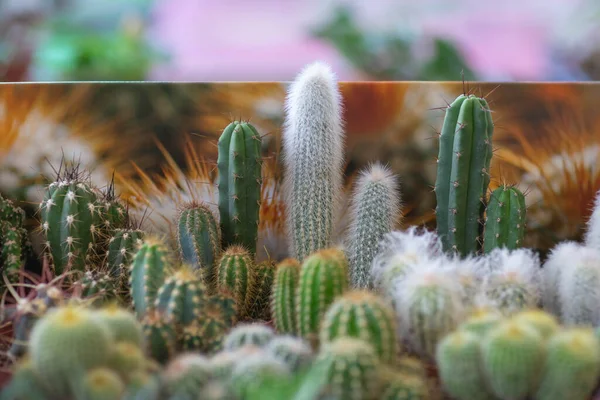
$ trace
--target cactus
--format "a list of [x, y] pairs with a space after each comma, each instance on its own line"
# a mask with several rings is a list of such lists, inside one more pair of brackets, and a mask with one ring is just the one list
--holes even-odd
[[526, 210], [525, 198], [522, 192], [515, 187], [501, 186], [492, 192], [486, 210], [486, 214], [484, 232], [484, 252], [488, 253], [497, 248], [505, 247], [509, 249], [515, 249], [522, 246], [525, 234]]
[[132, 302], [133, 306], [138, 317], [143, 317], [147, 312], [153, 308], [157, 293], [163, 283], [168, 263], [168, 249], [161, 241], [154, 239], [148, 239], [140, 248], [135, 255], [132, 262], [129, 280]]
[[480, 344], [481, 338], [478, 334], [463, 330], [459, 330], [450, 334], [443, 338], [437, 347], [436, 354], [436, 360], [441, 381], [445, 391], [455, 399], [460, 400], [491, 400], [494, 398], [488, 391], [486, 385], [485, 377], [482, 373], [480, 361], [481, 357], [481, 351]]
[[333, 73], [328, 66], [322, 63], [314, 63], [304, 69], [289, 88], [286, 103], [286, 119], [284, 132], [282, 137], [285, 167], [284, 179], [287, 220], [290, 254], [301, 262], [308, 256], [318, 250], [331, 247], [336, 203], [342, 190], [343, 158], [343, 146], [344, 136], [341, 115], [341, 96]]
[[177, 348], [177, 332], [169, 320], [164, 318], [163, 315], [155, 310], [148, 312], [141, 322], [145, 340], [144, 339], [146, 353], [161, 364], [165, 363], [173, 357]]
[[237, 302], [238, 310], [240, 316], [245, 316], [247, 311], [246, 306], [248, 297], [248, 291], [252, 281], [253, 262], [250, 253], [241, 246], [235, 245], [226, 249], [219, 262], [217, 273], [217, 289], [231, 292], [234, 296]]
[[101, 304], [107, 302], [118, 300], [121, 293], [119, 279], [112, 276], [108, 273], [101, 270], [88, 270], [80, 280], [75, 283], [81, 286], [82, 297], [87, 298], [94, 298], [96, 302]]
[[553, 315], [538, 309], [532, 309], [530, 310], [523, 311], [514, 315], [512, 319], [518, 323], [523, 323], [528, 324], [536, 330], [544, 340], [546, 340], [553, 336], [560, 328], [558, 321]]
[[217, 316], [207, 315], [203, 314], [201, 318], [184, 327], [183, 330], [182, 340], [180, 340], [181, 346], [184, 351], [200, 351], [203, 353], [210, 354], [221, 350], [223, 346], [223, 340], [229, 328], [223, 320]]
[[497, 326], [504, 321], [503, 316], [495, 309], [488, 309], [484, 308], [482, 309], [478, 309], [471, 313], [467, 319], [460, 325], [460, 329], [477, 335], [480, 337], [484, 337], [489, 331]]
[[4, 272], [9, 273], [19, 271], [25, 259], [26, 255], [30, 252], [31, 244], [29, 243], [28, 234], [23, 226], [25, 218], [25, 214], [22, 209], [13, 205], [11, 201], [0, 196], [0, 273]]
[[203, 281], [198, 273], [189, 266], [183, 265], [171, 275], [167, 277], [158, 292], [155, 302], [155, 309], [162, 313], [168, 319], [177, 324], [185, 326], [195, 320], [201, 315], [202, 309], [206, 296], [206, 290]]
[[101, 191], [98, 202], [101, 216], [101, 226], [103, 230], [109, 234], [116, 229], [122, 229], [126, 227], [129, 221], [129, 213], [127, 208], [115, 192], [114, 173], [112, 179], [105, 190]]
[[93, 312], [93, 316], [104, 326], [108, 328], [114, 341], [119, 342], [127, 342], [142, 347], [143, 335], [141, 327], [133, 314], [127, 310], [112, 304]]
[[461, 298], [461, 287], [450, 275], [434, 268], [415, 272], [399, 285], [395, 297], [396, 311], [399, 318], [399, 323], [402, 335], [419, 355], [423, 357], [433, 359], [438, 342], [447, 334], [454, 330], [464, 318], [465, 310]]
[[376, 353], [384, 363], [394, 364], [397, 359], [399, 350], [396, 323], [393, 309], [378, 297], [367, 291], [351, 291], [338, 298], [327, 311], [323, 319], [320, 334], [320, 344], [329, 343], [339, 337], [355, 337], [363, 340], [373, 346]]
[[584, 238], [584, 242], [586, 246], [593, 248], [600, 251], [600, 190], [596, 193], [593, 207], [592, 214], [591, 214], [587, 223], [587, 229]]
[[84, 270], [88, 258], [93, 255], [91, 251], [100, 239], [101, 214], [98, 206], [96, 193], [90, 185], [79, 178], [78, 171], [68, 171], [64, 177], [60, 177], [56, 182], [50, 183], [46, 190], [44, 198], [40, 205], [41, 217], [41, 226], [45, 239], [46, 250], [51, 256], [56, 275], [61, 275], [69, 267], [76, 270]]
[[379, 245], [385, 234], [392, 231], [399, 219], [400, 203], [396, 178], [388, 168], [377, 163], [371, 165], [365, 170], [361, 172], [352, 196], [351, 205], [351, 219], [349, 233], [347, 239], [347, 249], [351, 284], [355, 288], [365, 289], [373, 287], [371, 272], [372, 263], [379, 249]]
[[167, 393], [173, 398], [192, 399], [197, 398], [197, 394], [201, 391], [210, 380], [210, 374], [211, 372], [209, 359], [203, 356], [191, 353], [183, 353], [171, 361], [167, 366], [163, 374]]
[[249, 123], [234, 121], [226, 127], [219, 139], [218, 146], [218, 159], [217, 163], [219, 175], [218, 181], [220, 222], [223, 238], [223, 247], [238, 244], [248, 249], [250, 253], [255, 255], [258, 231], [262, 181], [261, 164], [261, 137], [257, 130]]
[[179, 212], [178, 221], [178, 242], [181, 255], [184, 261], [196, 268], [202, 268], [205, 281], [208, 287], [212, 287], [216, 276], [215, 269], [216, 263], [220, 256], [221, 250], [221, 230], [211, 210], [203, 204], [193, 203], [185, 203]]
[[138, 229], [114, 229], [108, 243], [108, 249], [106, 255], [106, 261], [108, 270], [111, 275], [116, 278], [127, 276], [134, 256], [137, 252], [143, 243], [144, 236], [144, 232]]
[[[124, 380], [129, 381], [137, 373], [145, 368], [147, 361], [144, 355], [142, 347], [138, 344], [128, 341], [114, 343], [108, 366], [120, 374], [120, 375]], [[141, 331], [141, 324], [140, 326], [140, 333]]]
[[431, 398], [428, 390], [427, 383], [423, 379], [413, 376], [407, 376], [403, 374], [396, 374], [396, 376], [387, 384], [383, 393], [379, 399], [382, 400], [428, 400]]
[[85, 394], [85, 399], [92, 400], [110, 400], [119, 399], [125, 390], [125, 386], [121, 378], [113, 371], [107, 368], [97, 368], [87, 372], [83, 385], [83, 391]]
[[276, 267], [275, 263], [271, 261], [264, 261], [264, 262], [257, 264], [254, 270], [253, 276], [247, 299], [247, 309], [249, 314], [252, 319], [269, 321], [271, 318], [270, 302]]
[[23, 360], [14, 366], [11, 379], [2, 389], [0, 395], [0, 399], [5, 400], [18, 400], [22, 399], [27, 400], [49, 400], [48, 391], [40, 381], [38, 374], [35, 370], [30, 360]]
[[308, 340], [313, 344], [318, 338], [318, 334], [322, 318], [329, 307], [337, 297], [345, 292], [348, 284], [347, 271], [347, 261], [343, 252], [336, 249], [323, 249], [306, 258], [301, 268], [296, 300], [297, 304], [297, 333]]
[[452, 250], [463, 256], [479, 251], [480, 240], [485, 198], [489, 182], [490, 163], [492, 155], [492, 137], [494, 128], [489, 108], [486, 101], [473, 95], [460, 95], [447, 107], [443, 126], [441, 130], [435, 190], [437, 202], [436, 211], [437, 230], [446, 251]]
[[269, 379], [283, 379], [289, 377], [289, 371], [285, 363], [270, 355], [258, 353], [250, 355], [239, 360], [235, 365], [231, 373], [230, 381], [236, 392], [241, 398], [245, 398], [250, 391], [261, 386]]
[[29, 353], [34, 367], [37, 372], [43, 384], [54, 389], [55, 395], [59, 398], [68, 398], [71, 390], [71, 379], [83, 370], [88, 370], [98, 367], [106, 366], [109, 361], [112, 337], [109, 329], [96, 320], [91, 312], [85, 309], [70, 306], [51, 309], [34, 327], [31, 333]]
[[561, 331], [552, 336], [548, 342], [545, 363], [542, 374], [543, 378], [534, 397], [538, 400], [556, 400], [563, 399], [584, 400], [590, 398], [600, 375], [600, 345], [592, 329], [574, 328]]
[[292, 336], [275, 336], [266, 346], [266, 352], [285, 363], [288, 368], [293, 372], [297, 372], [310, 365], [313, 359], [313, 353], [309, 344], [302, 339]]
[[234, 297], [226, 292], [220, 292], [207, 298], [203, 307], [203, 315], [213, 316], [217, 316], [222, 320], [226, 327], [231, 327], [238, 321], [238, 308]]
[[562, 242], [552, 249], [542, 269], [542, 301], [544, 308], [555, 315], [560, 316], [562, 306], [559, 291], [560, 282], [563, 281], [562, 276], [566, 266], [569, 266], [575, 260], [579, 259], [580, 254], [588, 252], [588, 248], [576, 242]]
[[377, 399], [381, 388], [381, 383], [378, 375], [379, 361], [377, 356], [372, 347], [363, 341], [353, 338], [343, 337], [337, 339], [323, 348], [315, 363], [315, 369], [324, 366], [330, 392], [335, 398], [353, 400], [362, 400]]
[[513, 321], [507, 321], [488, 333], [482, 343], [482, 353], [483, 367], [488, 381], [494, 395], [503, 399], [519, 399], [524, 398], [533, 393], [539, 381], [539, 376], [543, 363], [545, 353], [544, 342], [536, 330], [528, 324], [524, 324]]
[[294, 334], [297, 332], [296, 301], [296, 296], [300, 273], [300, 265], [298, 261], [294, 259], [288, 258], [279, 263], [276, 269], [271, 299], [271, 315], [274, 321], [277, 331], [281, 333]]
[[275, 335], [274, 331], [269, 326], [256, 323], [250, 324], [239, 324], [230, 331], [225, 338], [223, 344], [224, 351], [230, 351], [238, 349], [246, 345], [253, 345], [262, 347], [268, 344]]

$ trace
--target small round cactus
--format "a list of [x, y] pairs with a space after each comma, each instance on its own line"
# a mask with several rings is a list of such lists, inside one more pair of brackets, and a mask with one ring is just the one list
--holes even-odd
[[296, 296], [300, 273], [300, 263], [294, 259], [288, 258], [279, 263], [276, 269], [272, 293], [271, 310], [271, 315], [274, 320], [277, 331], [281, 333], [294, 334], [297, 332], [296, 309]]
[[552, 315], [541, 310], [527, 310], [514, 315], [512, 319], [519, 323], [526, 323], [533, 327], [541, 335], [543, 339], [548, 339], [558, 331], [560, 327], [556, 318]]
[[224, 290], [228, 291], [234, 295], [237, 303], [240, 316], [245, 316], [247, 311], [246, 307], [248, 296], [248, 291], [252, 280], [253, 262], [250, 253], [241, 246], [235, 245], [226, 249], [219, 262], [217, 272], [217, 290]]
[[396, 374], [395, 378], [387, 384], [385, 389], [379, 400], [428, 400], [431, 398], [426, 381], [418, 377], [412, 376], [407, 376], [403, 374]]
[[313, 359], [313, 353], [312, 349], [308, 343], [301, 339], [293, 336], [275, 336], [266, 346], [266, 352], [272, 355], [276, 358], [284, 362], [293, 373], [309, 366]]
[[107, 327], [112, 335], [114, 341], [119, 342], [128, 342], [141, 347], [143, 340], [143, 334], [141, 326], [133, 314], [127, 310], [116, 305], [112, 304], [97, 311], [93, 312], [94, 317], [103, 325]]
[[330, 307], [323, 318], [320, 334], [320, 344], [330, 342], [339, 337], [355, 337], [363, 340], [371, 345], [384, 363], [394, 364], [397, 359], [399, 350], [396, 323], [393, 309], [377, 296], [367, 291], [358, 290], [347, 292], [336, 300]]
[[231, 351], [250, 344], [262, 347], [268, 344], [272, 340], [275, 335], [273, 330], [266, 325], [256, 323], [252, 324], [241, 324], [232, 329], [225, 338], [223, 344], [224, 351]]
[[473, 333], [481, 337], [485, 336], [489, 331], [497, 326], [504, 321], [504, 319], [500, 312], [492, 308], [482, 308], [473, 311], [465, 321], [460, 325], [460, 329], [466, 331]]
[[198, 273], [190, 267], [183, 265], [171, 275], [167, 277], [159, 290], [155, 302], [155, 309], [164, 314], [165, 317], [171, 319], [177, 324], [186, 325], [198, 318], [201, 314], [206, 295], [206, 291], [204, 283], [202, 279]]
[[84, 381], [83, 390], [85, 394], [85, 398], [91, 400], [110, 400], [119, 399], [125, 390], [125, 385], [117, 373], [107, 368], [97, 368], [88, 372]]
[[203, 389], [206, 384], [210, 381], [211, 369], [209, 359], [201, 355], [190, 353], [183, 353], [169, 362], [164, 371], [163, 376], [168, 394], [176, 398], [180, 396], [187, 398], [195, 398], [194, 396]]
[[177, 348], [177, 333], [170, 320], [165, 320], [161, 314], [154, 310], [146, 315], [142, 321], [142, 327], [145, 339], [145, 350], [148, 355], [160, 363], [165, 363], [173, 357]]
[[108, 365], [110, 368], [119, 373], [121, 377], [128, 381], [132, 376], [134, 374], [142, 370], [147, 364], [142, 348], [132, 342], [127, 341], [123, 342], [118, 342], [114, 344], [111, 352], [111, 356]]

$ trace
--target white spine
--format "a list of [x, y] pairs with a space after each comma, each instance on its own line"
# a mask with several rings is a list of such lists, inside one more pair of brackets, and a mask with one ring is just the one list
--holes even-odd
[[595, 198], [593, 210], [587, 224], [587, 231], [584, 238], [586, 246], [588, 246], [600, 251], [600, 191], [598, 191]]
[[548, 311], [559, 317], [561, 316], [561, 303], [559, 295], [559, 284], [562, 279], [563, 272], [572, 265], [573, 260], [577, 258], [577, 254], [583, 250], [583, 246], [576, 242], [562, 242], [553, 248], [542, 270], [542, 299], [543, 307]]
[[583, 247], [576, 253], [570, 255], [569, 262], [569, 267], [563, 265], [564, 270], [558, 285], [558, 295], [561, 306], [561, 314], [563, 322], [568, 325], [588, 325], [594, 327], [600, 326], [600, 251], [592, 248]]

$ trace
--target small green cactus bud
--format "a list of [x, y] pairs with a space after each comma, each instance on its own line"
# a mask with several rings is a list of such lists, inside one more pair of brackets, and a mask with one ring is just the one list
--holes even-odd
[[437, 348], [436, 357], [440, 378], [445, 391], [455, 399], [460, 400], [491, 400], [494, 398], [488, 391], [486, 387], [485, 378], [482, 373], [480, 361], [481, 357], [481, 350], [480, 345], [481, 337], [477, 334], [463, 330], [458, 330], [448, 335], [441, 340]]
[[69, 397], [71, 379], [83, 369], [86, 370], [107, 365], [110, 355], [112, 337], [110, 331], [95, 318], [92, 312], [85, 309], [72, 306], [66, 306], [50, 310], [35, 325], [31, 333], [29, 354], [35, 369], [39, 374], [41, 381], [47, 386], [55, 389], [55, 394], [60, 398]]
[[548, 339], [560, 329], [559, 324], [556, 318], [552, 315], [541, 310], [526, 310], [528, 311], [523, 311], [513, 316], [512, 319], [518, 323], [526, 323], [533, 327], [541, 335], [544, 340]]
[[297, 294], [297, 323], [299, 335], [307, 339], [312, 343], [317, 341], [322, 317], [335, 299], [346, 291], [348, 285], [347, 268], [347, 260], [342, 251], [337, 249], [325, 249], [317, 252], [306, 258], [301, 268]]
[[503, 185], [492, 192], [486, 210], [486, 214], [484, 236], [484, 252], [489, 254], [493, 249], [504, 247], [510, 249], [516, 249], [523, 245], [525, 233], [526, 211], [525, 197], [521, 191], [515, 187]]
[[269, 326], [262, 324], [255, 323], [251, 324], [239, 324], [231, 330], [225, 338], [223, 344], [224, 351], [231, 351], [246, 345], [250, 344], [262, 347], [268, 344], [275, 335], [273, 330]]
[[91, 400], [110, 400], [119, 399], [125, 390], [125, 385], [119, 376], [113, 371], [107, 368], [97, 368], [89, 371], [86, 375], [84, 383], [84, 388], [85, 398]]
[[129, 381], [133, 374], [142, 370], [143, 370], [146, 365], [146, 360], [141, 347], [131, 342], [125, 341], [115, 343], [113, 346], [110, 359], [108, 366], [115, 371], [119, 373], [124, 380]]
[[489, 332], [482, 342], [483, 367], [492, 392], [498, 397], [508, 399], [520, 399], [532, 394], [538, 384], [545, 354], [544, 343], [540, 334], [528, 324], [519, 323], [514, 321], [507, 321]]
[[539, 400], [557, 400], [562, 399], [585, 400], [590, 398], [600, 376], [600, 345], [592, 329], [573, 328], [556, 333], [549, 339], [547, 346], [547, 353], [542, 374], [542, 380], [535, 396]]
[[183, 265], [171, 275], [167, 277], [158, 292], [155, 302], [155, 309], [162, 313], [167, 318], [171, 319], [175, 324], [186, 325], [198, 318], [201, 314], [206, 296], [206, 290], [202, 279], [198, 273], [187, 265]]
[[165, 274], [168, 264], [168, 259], [169, 251], [162, 241], [155, 239], [147, 239], [135, 255], [131, 267], [131, 271], [129, 281], [132, 301], [137, 317], [141, 318], [148, 312], [153, 309], [156, 296], [159, 289], [162, 285], [165, 278]]
[[165, 320], [163, 316], [156, 311], [152, 311], [146, 315], [142, 321], [142, 328], [144, 333], [146, 354], [160, 363], [164, 364], [173, 357], [177, 348], [177, 333], [170, 320]]
[[129, 311], [112, 304], [93, 313], [94, 317], [103, 325], [107, 327], [112, 335], [114, 341], [119, 342], [129, 342], [140, 347], [142, 346], [143, 338], [143, 333], [140, 325], [134, 315]]
[[296, 297], [300, 273], [300, 265], [298, 261], [294, 259], [288, 258], [279, 263], [276, 268], [272, 294], [271, 309], [271, 315], [274, 321], [277, 331], [281, 333], [294, 334], [297, 332], [297, 326], [296, 307], [297, 309]]
[[219, 262], [217, 273], [217, 286], [218, 290], [224, 290], [233, 294], [236, 300], [240, 316], [245, 316], [247, 313], [246, 307], [248, 295], [248, 291], [252, 277], [253, 262], [250, 253], [242, 247], [236, 245], [226, 249]]
[[320, 344], [328, 343], [339, 337], [355, 337], [363, 340], [371, 345], [384, 363], [394, 364], [400, 351], [395, 318], [393, 309], [380, 298], [370, 292], [357, 290], [347, 292], [335, 300], [326, 313], [323, 319], [320, 334]]
[[251, 284], [247, 298], [247, 309], [250, 316], [253, 320], [262, 320], [267, 321], [271, 320], [269, 303], [272, 291], [276, 267], [275, 263], [270, 261], [266, 261], [256, 265], [253, 274], [254, 277]]
[[503, 317], [497, 310], [489, 308], [479, 308], [470, 313], [468, 318], [460, 325], [460, 329], [466, 331], [473, 333], [481, 337], [485, 336], [489, 331], [497, 326], [504, 321]]
[[272, 355], [276, 358], [284, 362], [292, 372], [296, 372], [310, 365], [313, 359], [313, 353], [312, 349], [308, 343], [301, 339], [293, 336], [275, 336], [266, 346], [266, 352]]
[[385, 400], [428, 400], [431, 398], [429, 392], [426, 381], [421, 378], [414, 376], [407, 376], [403, 374], [396, 374], [395, 378], [387, 384], [382, 396], [378, 399]]
[[185, 203], [179, 213], [178, 220], [178, 240], [180, 253], [184, 261], [196, 268], [202, 268], [205, 282], [209, 288], [213, 288], [216, 278], [216, 273], [215, 268], [221, 252], [221, 230], [211, 210], [203, 204], [193, 203]]

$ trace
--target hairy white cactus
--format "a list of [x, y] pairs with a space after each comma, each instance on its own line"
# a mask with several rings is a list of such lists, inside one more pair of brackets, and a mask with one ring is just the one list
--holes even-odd
[[310, 254], [331, 245], [337, 202], [342, 188], [343, 174], [343, 154], [344, 136], [341, 112], [341, 97], [334, 74], [326, 64], [317, 62], [306, 67], [290, 86], [286, 102], [286, 118], [283, 136], [284, 161], [285, 165], [284, 186], [285, 188], [288, 236], [290, 241], [290, 255], [301, 261]]
[[397, 180], [389, 168], [385, 167], [378, 163], [374, 163], [362, 171], [358, 179], [352, 196], [351, 209], [351, 219], [346, 246], [349, 263], [350, 278], [353, 287], [364, 289], [373, 288], [371, 273], [372, 263], [379, 249], [379, 244], [385, 234], [393, 230], [400, 217], [400, 201]]
[[595, 198], [593, 209], [592, 213], [588, 221], [587, 226], [587, 230], [584, 238], [586, 246], [588, 246], [598, 250], [600, 250], [600, 191], [598, 191]]
[[564, 270], [569, 267], [583, 246], [576, 242], [569, 241], [560, 243], [552, 249], [549, 256], [544, 265], [542, 271], [542, 300], [543, 306], [546, 311], [550, 312], [559, 317], [561, 316], [561, 304], [559, 296], [559, 286]]

